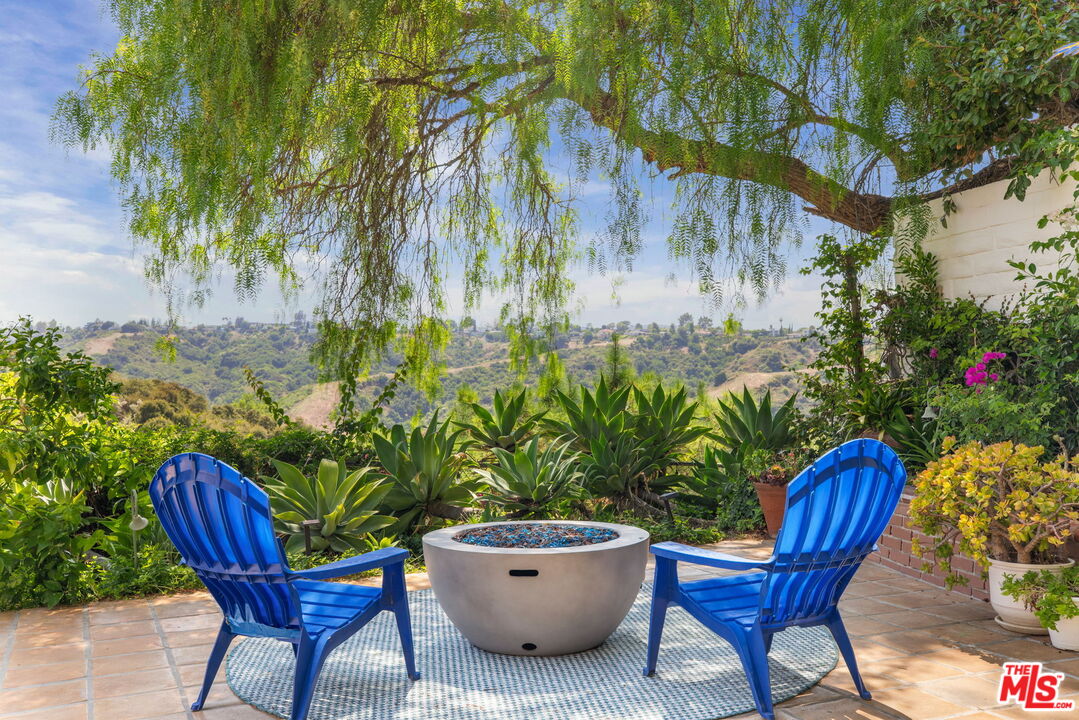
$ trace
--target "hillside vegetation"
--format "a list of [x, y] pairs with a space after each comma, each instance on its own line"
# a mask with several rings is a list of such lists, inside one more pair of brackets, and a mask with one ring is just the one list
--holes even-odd
[[[212, 406], [250, 407], [250, 392], [242, 368], [247, 365], [294, 418], [317, 427], [326, 426], [339, 397], [335, 382], [322, 382], [308, 354], [315, 337], [313, 328], [303, 320], [288, 324], [253, 324], [239, 319], [227, 325], [179, 328], [174, 337], [175, 358], [165, 358], [159, 346], [165, 329], [150, 323], [94, 323], [64, 332], [67, 342], [125, 377], [165, 380], [182, 386], [208, 399]], [[680, 325], [632, 327], [627, 323], [599, 329], [574, 327], [557, 339], [558, 351], [568, 382], [592, 383], [606, 365], [617, 326], [618, 346], [629, 374], [687, 386], [693, 393], [715, 397], [745, 385], [762, 392], [769, 388], [782, 400], [798, 390], [801, 370], [817, 355], [816, 343], [803, 341], [798, 333], [766, 331], [741, 331], [734, 334], [684, 321]], [[483, 331], [456, 327], [443, 358], [445, 368], [440, 391], [433, 399], [405, 384], [385, 409], [384, 420], [401, 422], [460, 400], [490, 402], [495, 390], [519, 384], [517, 372], [509, 366], [507, 337], [499, 330]], [[359, 385], [364, 398], [373, 398], [383, 387], [399, 359], [390, 356]], [[522, 384], [535, 387], [543, 370], [543, 359], [532, 361]], [[256, 418], [244, 417], [245, 424], [260, 425]], [[184, 405], [199, 404], [186, 397]], [[140, 417], [153, 414], [144, 408]], [[198, 413], [210, 411], [198, 405]]]

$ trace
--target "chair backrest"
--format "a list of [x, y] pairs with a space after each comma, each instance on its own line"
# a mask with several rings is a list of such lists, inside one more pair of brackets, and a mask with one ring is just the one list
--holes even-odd
[[164, 462], [152, 480], [149, 493], [155, 509], [166, 533], [175, 545], [185, 563], [193, 569], [220, 605], [233, 631], [242, 634], [287, 638], [296, 637], [301, 623], [298, 599], [288, 583], [288, 567], [282, 549], [275, 535], [268, 496], [264, 491], [227, 464], [205, 454], [183, 453]]
[[895, 511], [906, 483], [906, 470], [896, 453], [884, 443], [869, 438], [847, 442], [828, 452], [788, 484], [785, 516], [775, 544], [773, 568], [761, 591], [762, 621], [768, 623], [795, 622], [824, 615], [835, 605], [863, 559], [871, 552]]

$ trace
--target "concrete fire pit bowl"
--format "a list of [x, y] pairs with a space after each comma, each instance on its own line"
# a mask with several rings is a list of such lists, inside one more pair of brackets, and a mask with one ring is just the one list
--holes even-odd
[[[515, 655], [560, 655], [592, 649], [602, 643], [626, 616], [639, 590], [647, 557], [648, 533], [636, 527], [604, 523], [568, 521], [528, 521], [455, 526], [428, 533], [423, 539], [426, 565], [433, 590], [443, 610], [458, 629], [473, 645], [491, 652]], [[529, 524], [566, 526], [612, 531], [618, 536], [607, 541], [568, 547], [491, 547], [463, 542], [456, 538], [475, 529]]]

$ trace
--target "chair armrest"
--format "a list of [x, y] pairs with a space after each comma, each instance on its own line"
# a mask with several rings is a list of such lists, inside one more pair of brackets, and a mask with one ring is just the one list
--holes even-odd
[[358, 556], [344, 559], [302, 571], [295, 571], [291, 573], [294, 577], [311, 580], [318, 580], [336, 578], [390, 565], [403, 562], [409, 555], [408, 550], [401, 548], [385, 548], [371, 552]]
[[773, 563], [773, 559], [761, 560], [755, 560], [672, 542], [663, 542], [650, 546], [650, 552], [658, 557], [673, 560], [731, 570], [739, 570], [762, 569], [770, 567]]

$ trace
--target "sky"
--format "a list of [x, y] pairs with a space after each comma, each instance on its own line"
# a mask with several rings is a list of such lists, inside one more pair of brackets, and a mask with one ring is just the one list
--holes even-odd
[[[143, 278], [141, 253], [128, 234], [116, 187], [109, 177], [109, 154], [102, 148], [88, 154], [63, 148], [49, 139], [50, 118], [57, 98], [78, 83], [78, 69], [94, 52], [107, 53], [116, 45], [117, 31], [96, 0], [0, 0], [0, 185], [0, 323], [24, 316], [78, 326], [96, 319], [125, 320], [166, 316], [165, 301]], [[631, 273], [598, 275], [582, 264], [571, 271], [578, 293], [572, 304], [574, 323], [598, 325], [619, 321], [668, 324], [684, 313], [721, 320], [731, 308], [713, 308], [699, 295], [687, 269], [670, 262], [664, 237], [674, 214], [664, 187], [658, 187], [645, 231], [646, 244]], [[799, 275], [819, 228], [811, 224], [805, 246], [788, 259], [788, 280], [761, 305], [752, 302], [734, 312], [746, 327], [813, 324], [813, 314], [819, 307], [820, 277]], [[264, 322], [289, 317], [300, 309], [310, 312], [317, 288], [310, 288], [286, 303], [270, 281], [256, 300], [242, 303], [233, 296], [228, 273], [224, 273], [205, 307], [181, 309], [182, 323], [217, 323], [229, 316]], [[583, 237], [600, 226], [608, 201], [601, 182], [578, 199]], [[473, 316], [482, 324], [497, 318], [500, 302], [489, 298]], [[447, 283], [451, 312], [461, 304], [452, 276]]]

